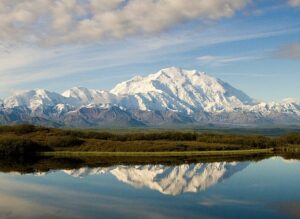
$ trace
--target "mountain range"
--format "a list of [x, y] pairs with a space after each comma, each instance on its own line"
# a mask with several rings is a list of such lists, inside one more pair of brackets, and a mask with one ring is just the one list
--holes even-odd
[[110, 126], [125, 127], [152, 127], [182, 125], [192, 126], [213, 124], [220, 125], [268, 125], [272, 124], [291, 125], [300, 125], [300, 100], [289, 98], [277, 103], [273, 102], [267, 103], [258, 101], [250, 97], [242, 91], [219, 79], [195, 70], [184, 70], [180, 68], [170, 67], [144, 77], [138, 76], [118, 84], [109, 91], [90, 89], [79, 87], [75, 87], [65, 91], [61, 94], [41, 89], [26, 91], [12, 96], [0, 101], [0, 124], [10, 124], [27, 123], [50, 126], [61, 127], [106, 127]]

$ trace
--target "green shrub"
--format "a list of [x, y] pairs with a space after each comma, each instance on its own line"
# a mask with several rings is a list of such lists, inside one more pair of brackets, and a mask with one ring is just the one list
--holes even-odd
[[160, 140], [181, 141], [189, 141], [196, 140], [197, 138], [197, 134], [195, 133], [181, 132], [170, 132], [172, 131], [166, 132], [166, 131], [158, 133], [137, 133], [119, 134], [115, 134], [107, 132], [87, 132], [83, 131], [65, 130], [56, 130], [58, 135], [69, 136], [81, 138], [94, 139], [104, 140], [123, 141], [149, 140]]
[[195, 133], [174, 132], [162, 132], [160, 133], [138, 133], [126, 134], [120, 135], [122, 134], [111, 136], [111, 140], [122, 141], [128, 141], [147, 140], [151, 140], [149, 141], [156, 140], [161, 140], [180, 141], [189, 141], [196, 140], [197, 138], [197, 134]]
[[33, 125], [26, 124], [22, 124], [22, 125], [13, 126], [13, 131], [17, 134], [26, 134], [34, 132], [36, 129], [37, 128]]
[[289, 133], [289, 134], [282, 136], [277, 139], [278, 144], [281, 145], [290, 144], [297, 145], [295, 144], [300, 145], [300, 133]]
[[0, 133], [7, 133], [12, 131], [12, 127], [10, 126], [0, 126]]
[[12, 132], [16, 134], [26, 134], [30, 133], [35, 132], [38, 128], [33, 125], [27, 124], [23, 124], [19, 125], [5, 126], [1, 126], [0, 129], [0, 133], [5, 133]]
[[36, 152], [41, 150], [41, 146], [35, 142], [29, 139], [17, 137], [4, 137], [0, 138], [0, 156], [17, 156], [30, 155], [34, 155]]
[[67, 136], [48, 136], [46, 140], [46, 145], [50, 147], [70, 147], [77, 146], [81, 145], [84, 141], [77, 137]]
[[201, 142], [212, 143], [219, 143], [230, 144], [239, 145], [244, 147], [265, 148], [274, 146], [275, 142], [273, 141], [269, 138], [264, 136], [260, 136], [256, 135], [252, 136], [237, 135], [229, 134], [224, 135], [222, 134], [218, 134], [204, 133], [200, 135], [199, 135], [197, 139], [197, 140]]

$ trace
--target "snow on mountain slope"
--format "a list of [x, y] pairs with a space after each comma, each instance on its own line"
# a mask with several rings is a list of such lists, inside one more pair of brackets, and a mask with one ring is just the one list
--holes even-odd
[[[185, 70], [178, 68], [172, 67], [163, 69], [155, 73], [144, 77], [138, 76], [117, 85], [110, 91], [97, 90], [80, 87], [74, 87], [60, 94], [41, 89], [28, 91], [6, 98], [0, 106], [3, 116], [0, 123], [21, 122], [32, 122], [32, 118], [39, 123], [40, 119], [46, 123], [55, 121], [55, 124], [82, 124], [94, 126], [104, 124], [106, 119], [117, 124], [121, 119], [124, 123], [149, 125], [158, 124], [166, 124], [175, 122], [180, 123], [202, 122], [204, 124], [212, 123], [221, 124], [260, 124], [264, 123], [273, 124], [300, 124], [300, 101], [295, 99], [286, 99], [281, 102], [275, 103], [256, 102], [244, 93], [219, 79], [195, 70]], [[121, 110], [114, 109], [108, 110], [115, 106]], [[93, 122], [97, 118], [98, 123]]]
[[58, 104], [66, 104], [68, 103], [68, 99], [64, 97], [59, 94], [42, 89], [37, 89], [35, 90], [27, 91], [10, 97], [4, 100], [4, 104], [6, 108], [11, 108], [21, 106], [26, 106], [34, 110], [41, 107], [52, 106], [54, 106]]
[[112, 104], [116, 103], [116, 96], [107, 91], [90, 89], [85, 88], [81, 87], [74, 87], [70, 89], [63, 92], [62, 96], [73, 100], [74, 104], [79, 106], [93, 104]]
[[287, 98], [278, 103], [274, 102], [266, 103], [262, 102], [255, 105], [250, 108], [249, 111], [255, 112], [259, 112], [266, 116], [273, 113], [286, 114], [294, 114], [300, 116], [300, 100], [295, 99], [291, 98]]
[[204, 190], [220, 182], [245, 168], [249, 165], [247, 162], [239, 163], [233, 162], [229, 163], [225, 162], [218, 162], [212, 163], [185, 164], [177, 166], [151, 165], [123, 166], [123, 165], [105, 168], [83, 168], [75, 170], [65, 170], [64, 172], [75, 177], [83, 177], [89, 175], [105, 174], [109, 173], [115, 176], [120, 181], [135, 187], [138, 188], [146, 187], [150, 189], [158, 191], [161, 193], [169, 195], [177, 195], [188, 192], [196, 192]]
[[80, 87], [74, 87], [60, 94], [42, 89], [38, 89], [29, 91], [22, 92], [16, 95], [10, 97], [4, 100], [4, 104], [6, 108], [11, 108], [21, 106], [25, 106], [33, 110], [43, 106], [43, 107], [50, 106], [56, 107], [60, 111], [71, 107], [66, 107], [67, 104], [74, 107], [78, 107], [98, 104], [103, 106], [107, 104], [112, 104], [116, 103], [116, 96], [106, 91], [89, 89]]
[[209, 112], [224, 111], [231, 111], [235, 108], [255, 103], [251, 98], [241, 91], [234, 88], [221, 80], [195, 70], [190, 71], [172, 67], [170, 68], [163, 69], [156, 73], [143, 77], [139, 76], [127, 81], [121, 83], [111, 90], [111, 93], [120, 96], [124, 96], [122, 103], [123, 104], [130, 108], [138, 108], [142, 110], [163, 110], [167, 109], [176, 111], [180, 111], [190, 113], [204, 110]]

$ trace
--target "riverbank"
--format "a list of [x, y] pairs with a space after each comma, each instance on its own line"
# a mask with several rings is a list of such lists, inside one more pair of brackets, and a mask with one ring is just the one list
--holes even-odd
[[42, 156], [66, 157], [84, 157], [82, 156], [91, 157], [95, 156], [98, 157], [112, 157], [110, 156], [119, 157], [132, 157], [130, 156], [139, 157], [156, 157], [189, 156], [215, 156], [219, 155], [222, 156], [231, 155], [260, 154], [264, 154], [273, 153], [275, 149], [271, 148], [267, 148], [269, 149], [261, 149], [239, 150], [234, 150], [212, 151], [181, 151], [159, 152], [113, 152], [79, 151], [60, 151], [44, 152], [40, 152], [39, 155]]

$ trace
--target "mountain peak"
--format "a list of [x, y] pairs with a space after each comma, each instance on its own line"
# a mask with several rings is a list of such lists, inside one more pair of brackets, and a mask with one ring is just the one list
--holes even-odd
[[183, 69], [179, 67], [172, 66], [170, 67], [164, 68], [159, 71], [158, 72], [158, 73], [163, 72], [170, 74], [173, 74], [182, 73]]
[[6, 99], [4, 101], [4, 106], [8, 108], [12, 108], [18, 106], [28, 106], [32, 109], [36, 109], [42, 106], [51, 106], [55, 105], [59, 103], [64, 103], [65, 101], [64, 97], [54, 92], [51, 92], [44, 89], [34, 89], [36, 90], [31, 90], [22, 92]]
[[253, 100], [241, 91], [234, 88], [221, 80], [196, 70], [186, 70], [175, 67], [171, 67], [160, 70], [156, 73], [140, 78], [137, 81], [135, 78], [121, 83], [111, 90], [112, 93], [116, 95], [132, 95], [138, 98], [136, 105], [140, 108], [154, 110], [168, 109], [177, 111], [190, 112], [205, 110], [208, 111], [216, 111], [229, 110], [236, 107], [240, 107], [245, 104], [249, 104], [253, 102]]
[[199, 75], [197, 76], [203, 75], [207, 75], [203, 72], [200, 72], [196, 70], [187, 70], [177, 67], [173, 67], [175, 66], [171, 67], [170, 67], [162, 69], [156, 73], [149, 75], [149, 77], [157, 78], [165, 76], [171, 78], [180, 77], [178, 78], [185, 77], [192, 77], [194, 75]]
[[282, 100], [281, 103], [285, 103], [290, 104], [295, 103], [300, 104], [300, 100], [295, 98], [286, 98]]
[[[276, 121], [283, 123], [300, 123], [300, 104], [299, 100], [293, 99], [287, 99], [277, 103], [260, 103], [255, 101], [241, 91], [233, 87], [229, 84], [217, 78], [196, 70], [187, 70], [175, 67], [169, 67], [152, 74], [145, 76], [137, 76], [131, 79], [118, 84], [110, 91], [91, 89], [80, 87], [74, 87], [60, 94], [42, 89], [38, 89], [19, 93], [4, 100], [4, 104], [0, 104], [0, 113], [4, 114], [14, 112], [10, 117], [3, 117], [14, 120], [15, 118], [20, 119], [30, 120], [31, 116], [40, 117], [58, 122], [64, 124], [64, 122], [77, 126], [73, 123], [74, 117], [77, 122], [91, 126], [97, 126], [98, 122], [109, 121], [115, 120], [119, 125], [121, 119], [125, 123], [140, 124], [144, 122], [150, 124], [174, 122], [178, 123], [189, 123], [200, 122], [213, 123], [252, 124], [258, 121], [265, 123]], [[20, 116], [22, 110], [28, 111], [30, 115], [25, 114]], [[126, 109], [126, 111], [120, 111], [116, 112], [114, 106], [120, 109]]]
[[68, 98], [76, 98], [81, 97], [82, 99], [83, 95], [86, 99], [90, 94], [90, 90], [86, 88], [82, 87], [74, 87], [70, 89], [63, 92], [62, 95], [63, 96], [67, 97]]
[[107, 91], [101, 90], [89, 89], [82, 87], [74, 87], [62, 93], [62, 96], [69, 98], [73, 100], [73, 104], [78, 105], [98, 104], [108, 104], [113, 103], [115, 102], [115, 98], [113, 94], [112, 94]]

